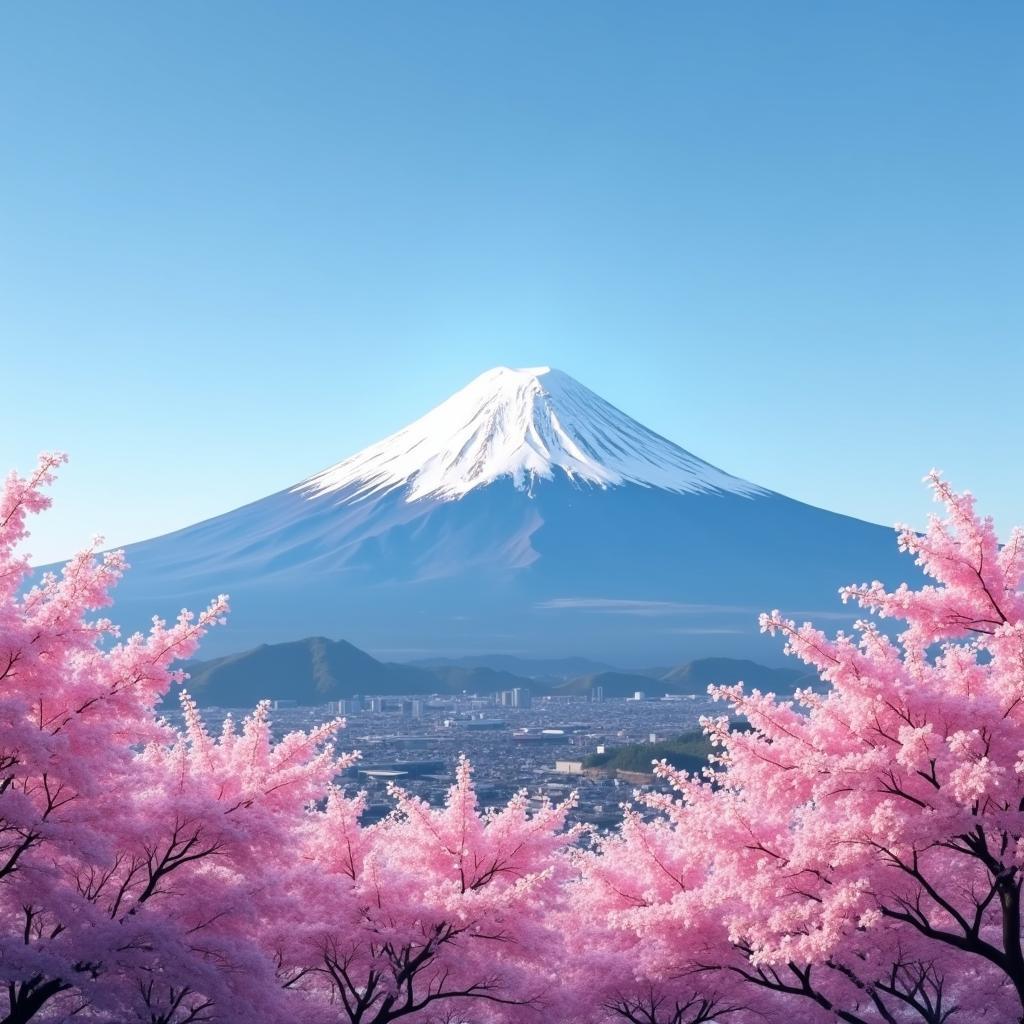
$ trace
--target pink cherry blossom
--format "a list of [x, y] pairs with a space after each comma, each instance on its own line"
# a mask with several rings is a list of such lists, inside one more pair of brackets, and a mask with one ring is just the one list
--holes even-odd
[[436, 808], [395, 787], [395, 813], [369, 829], [357, 826], [360, 803], [335, 792], [324, 813], [311, 822], [307, 849], [317, 869], [317, 902], [307, 906], [303, 941], [293, 949], [289, 980], [321, 1014], [317, 1019], [362, 1024], [381, 1024], [396, 1020], [542, 1021], [559, 997], [557, 962], [560, 934], [556, 927], [563, 885], [570, 872], [567, 850], [579, 832], [564, 825], [573, 801], [531, 809], [525, 792], [516, 796], [504, 807], [488, 810], [479, 808], [468, 760], [462, 759], [444, 807]]
[[98, 554], [98, 542], [28, 589], [29, 562], [14, 549], [26, 535], [26, 516], [48, 507], [44, 491], [64, 457], [45, 454], [31, 477], [9, 476], [0, 499], [0, 931], [0, 1011], [4, 1024], [74, 1019], [182, 1024], [197, 1021], [280, 1021], [287, 995], [278, 984], [275, 959], [263, 939], [265, 907], [276, 902], [277, 863], [308, 824], [307, 804], [321, 797], [346, 761], [333, 755], [330, 741], [340, 722], [272, 743], [265, 707], [213, 740], [206, 734], [193, 703], [185, 695], [186, 731], [177, 735], [158, 718], [158, 705], [178, 678], [171, 664], [193, 654], [205, 629], [224, 621], [228, 600], [221, 595], [197, 616], [184, 610], [172, 626], [155, 618], [150, 632], [112, 644], [117, 629], [89, 613], [110, 604], [110, 590], [127, 566], [121, 553]]

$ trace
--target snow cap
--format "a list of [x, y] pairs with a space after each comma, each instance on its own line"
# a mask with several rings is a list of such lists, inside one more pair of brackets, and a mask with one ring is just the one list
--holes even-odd
[[497, 367], [486, 372], [409, 426], [301, 483], [295, 489], [314, 497], [330, 493], [351, 501], [405, 487], [408, 502], [426, 498], [453, 500], [507, 476], [517, 488], [532, 491], [537, 481], [554, 479], [559, 473], [573, 481], [601, 487], [634, 484], [677, 492], [723, 491], [752, 497], [763, 489], [721, 471], [636, 422], [564, 372], [544, 366], [520, 369]]

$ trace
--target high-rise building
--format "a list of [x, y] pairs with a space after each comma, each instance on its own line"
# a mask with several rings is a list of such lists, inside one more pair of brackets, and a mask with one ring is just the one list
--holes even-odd
[[360, 697], [355, 696], [351, 698], [344, 698], [334, 701], [329, 702], [327, 707], [330, 714], [341, 715], [357, 714], [362, 708], [362, 702]]
[[530, 708], [532, 704], [532, 700], [530, 691], [524, 688], [514, 688], [514, 689], [503, 691], [497, 696], [497, 701], [501, 706], [522, 709]]
[[595, 686], [591, 688], [590, 695], [591, 702], [603, 702], [604, 698], [603, 686]]

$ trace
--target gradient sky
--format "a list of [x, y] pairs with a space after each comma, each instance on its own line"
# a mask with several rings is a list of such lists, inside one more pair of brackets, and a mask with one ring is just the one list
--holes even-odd
[[918, 480], [934, 464], [977, 493], [1003, 526], [1023, 519], [1024, 239], [1024, 6], [1018, 2], [428, 3], [204, 3], [6, 4], [0, 22], [0, 464], [27, 468], [40, 448], [64, 448], [74, 457], [29, 548], [42, 560], [65, 555], [97, 531], [118, 544], [168, 531], [285, 487], [401, 426], [492, 365], [557, 365], [647, 425], [729, 471], [806, 501], [880, 522], [921, 521], [930, 507]]

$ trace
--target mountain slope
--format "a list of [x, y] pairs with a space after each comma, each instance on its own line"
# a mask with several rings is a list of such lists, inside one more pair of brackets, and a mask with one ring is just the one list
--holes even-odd
[[417, 667], [432, 669], [452, 667], [467, 668], [487, 668], [495, 671], [508, 673], [531, 680], [552, 682], [571, 679], [581, 675], [612, 670], [612, 666], [581, 657], [547, 658], [525, 658], [512, 655], [486, 654], [482, 655], [469, 655], [458, 658], [436, 658], [418, 659], [408, 663]]
[[193, 662], [188, 667], [189, 675], [188, 688], [200, 703], [231, 707], [251, 706], [261, 699], [292, 699], [304, 705], [315, 705], [357, 694], [428, 694], [438, 691], [437, 681], [433, 674], [404, 665], [382, 663], [346, 641], [332, 641], [319, 636], [293, 642], [261, 646], [245, 652], [208, 661]]
[[595, 687], [601, 687], [605, 699], [631, 697], [637, 692], [642, 692], [649, 697], [660, 697], [664, 695], [705, 695], [709, 685], [731, 685], [742, 681], [748, 689], [755, 688], [783, 693], [792, 691], [795, 685], [804, 684], [807, 672], [786, 668], [770, 668], [750, 660], [721, 657], [699, 659], [682, 664], [653, 677], [646, 674], [609, 671], [581, 676], [556, 687], [553, 692], [558, 693], [586, 695]]
[[492, 694], [511, 689], [523, 688], [535, 693], [547, 692], [548, 687], [540, 681], [483, 666], [437, 666], [425, 670], [436, 679], [438, 692]]
[[769, 668], [748, 660], [716, 657], [698, 659], [676, 667], [661, 676], [659, 682], [667, 688], [665, 692], [677, 694], [705, 694], [709, 685], [730, 685], [742, 681], [748, 689], [758, 688], [763, 691], [782, 693], [791, 692], [796, 685], [807, 685], [807, 670], [787, 668]]
[[604, 699], [632, 698], [637, 691], [654, 696], [660, 696], [667, 692], [659, 683], [641, 675], [617, 671], [607, 671], [578, 677], [556, 687], [554, 692], [559, 694], [588, 696], [595, 688], [601, 688]]

